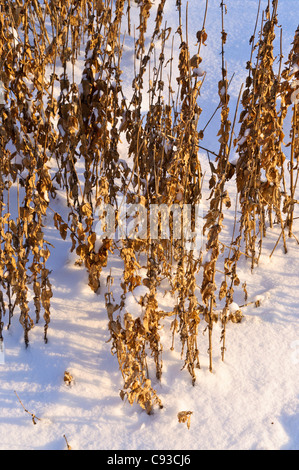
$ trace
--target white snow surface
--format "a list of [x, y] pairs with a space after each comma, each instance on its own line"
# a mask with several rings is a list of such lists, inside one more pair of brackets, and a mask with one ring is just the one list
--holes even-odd
[[[108, 266], [103, 270], [102, 287], [98, 295], [92, 293], [88, 287], [86, 269], [74, 265], [75, 257], [69, 253], [71, 243], [60, 239], [49, 214], [46, 224], [46, 239], [55, 246], [48, 262], [54, 294], [48, 344], [43, 343], [43, 321], [31, 331], [29, 347], [25, 350], [22, 327], [14, 317], [10, 331], [4, 330], [4, 352], [0, 354], [0, 449], [61, 450], [66, 448], [65, 436], [73, 449], [182, 450], [256, 450], [299, 450], [299, 285], [298, 272], [299, 248], [294, 238], [288, 242], [289, 253], [285, 256], [280, 243], [271, 259], [269, 256], [280, 234], [278, 225], [267, 235], [259, 267], [252, 273], [248, 261], [241, 260], [239, 270], [240, 281], [246, 282], [249, 295], [248, 302], [259, 300], [261, 305], [258, 309], [251, 305], [241, 310], [245, 317], [240, 324], [229, 324], [227, 331], [227, 347], [225, 362], [221, 362], [220, 325], [216, 324], [214, 334], [214, 371], [210, 374], [208, 360], [208, 335], [201, 332], [199, 340], [201, 369], [197, 371], [197, 382], [193, 388], [189, 373], [182, 369], [179, 338], [176, 338], [175, 351], [171, 351], [170, 323], [165, 322], [161, 335], [164, 347], [162, 380], [159, 384], [152, 373], [153, 384], [164, 405], [162, 410], [156, 409], [149, 417], [139, 406], [120, 401], [119, 393], [123, 384], [116, 357], [111, 354], [104, 297], [106, 290], [105, 280], [111, 269], [114, 277], [113, 293], [116, 298], [120, 295], [119, 281], [124, 267], [116, 254], [111, 256]], [[248, 42], [254, 27], [258, 0], [227, 1], [228, 13], [225, 20], [228, 34], [227, 57], [230, 74], [236, 73], [230, 91], [231, 97], [237, 98], [239, 86], [246, 76], [245, 64], [249, 57], [250, 48]], [[211, 0], [206, 27], [209, 36], [203, 62], [207, 75], [201, 105], [210, 104], [205, 116], [210, 117], [218, 103], [217, 84], [221, 70], [221, 59], [219, 55], [221, 22], [219, 1]], [[297, 26], [295, 15], [289, 14], [297, 5], [297, 0], [283, 0], [279, 9], [279, 21], [284, 31], [284, 44], [287, 54]], [[194, 35], [201, 28], [205, 1], [195, 0], [189, 3], [189, 33]], [[127, 298], [126, 307], [133, 315], [138, 313], [138, 297], [145, 294], [148, 289], [142, 287]], [[234, 220], [234, 207], [226, 212], [224, 237], [232, 232]], [[190, 428], [178, 422], [177, 415], [181, 411], [193, 411]], [[220, 121], [215, 117], [210, 127], [210, 147], [216, 150], [215, 139]], [[50, 205], [61, 214], [66, 211], [64, 195], [60, 192], [57, 198]], [[166, 10], [168, 24], [177, 22], [173, 0], [169, 0]], [[161, 293], [158, 300], [161, 308], [172, 310], [172, 296]], [[133, 57], [128, 52], [124, 77], [128, 74], [128, 91], [132, 75], [131, 69]], [[200, 154], [207, 187], [209, 179], [209, 167], [205, 154]], [[34, 425], [29, 414], [24, 411], [15, 393], [16, 392], [27, 410], [41, 419]], [[75, 378], [70, 388], [62, 381], [66, 370]], [[235, 187], [233, 181], [228, 184], [229, 194], [234, 201]], [[244, 304], [244, 299], [236, 298], [237, 306]], [[299, 225], [296, 219], [295, 231], [298, 237]]]

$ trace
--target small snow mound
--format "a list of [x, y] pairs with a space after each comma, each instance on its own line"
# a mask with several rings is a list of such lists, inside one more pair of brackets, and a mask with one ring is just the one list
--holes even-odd
[[233, 314], [240, 310], [240, 308], [238, 304], [234, 302], [233, 303], [229, 305], [230, 314], [231, 313]]

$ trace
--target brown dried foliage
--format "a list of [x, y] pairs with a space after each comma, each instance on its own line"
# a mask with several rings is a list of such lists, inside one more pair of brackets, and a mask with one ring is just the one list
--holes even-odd
[[[206, 244], [199, 256], [193, 248], [196, 241], [196, 213], [191, 211], [191, 235], [183, 229], [179, 241], [173, 236], [174, 224], [170, 208], [181, 212], [185, 204], [195, 208], [203, 199], [203, 176], [198, 154], [205, 131], [198, 131], [202, 110], [198, 104], [206, 74], [199, 67], [202, 63], [202, 48], [207, 45], [208, 35], [205, 28], [208, 6], [207, 0], [202, 27], [196, 34], [197, 51], [192, 54], [188, 36], [188, 8], [186, 4], [186, 25], [182, 24], [184, 2], [177, 1], [178, 26], [174, 36], [164, 17], [166, 0], [161, 0], [155, 8], [152, 1], [138, 0], [139, 20], [134, 35], [134, 71], [131, 101], [125, 100], [122, 82], [122, 59], [124, 47], [124, 19], [132, 35], [131, 2], [123, 0], [47, 0], [41, 4], [35, 0], [6, 2], [0, 0], [0, 78], [4, 86], [5, 104], [0, 106], [0, 341], [3, 340], [4, 316], [8, 310], [8, 329], [15, 311], [19, 311], [25, 343], [29, 344], [29, 332], [40, 319], [43, 310], [45, 342], [47, 338], [52, 290], [48, 265], [51, 244], [45, 240], [44, 223], [50, 209], [53, 213], [54, 224], [63, 240], [71, 240], [71, 249], [88, 272], [88, 283], [92, 291], [99, 294], [102, 272], [108, 263], [109, 254], [115, 254], [124, 262], [119, 305], [114, 300], [112, 273], [107, 279], [106, 305], [112, 353], [117, 357], [124, 383], [121, 398], [138, 404], [149, 413], [162, 405], [152, 381], [161, 380], [163, 369], [161, 331], [169, 319], [173, 350], [178, 335], [183, 368], [187, 368], [194, 386], [200, 366], [199, 332], [202, 324], [208, 329], [210, 371], [213, 367], [212, 337], [214, 322], [221, 321], [222, 360], [226, 347], [227, 322], [238, 323], [244, 318], [241, 310], [230, 312], [236, 288], [241, 287], [247, 303], [247, 288], [238, 278], [238, 263], [241, 256], [250, 257], [252, 269], [258, 262], [267, 226], [267, 214], [272, 227], [274, 216], [281, 227], [281, 237], [287, 252], [285, 231], [294, 236], [293, 224], [298, 171], [298, 104], [294, 105], [291, 136], [290, 189], [286, 185], [283, 124], [290, 106], [294, 80], [298, 78], [299, 35], [297, 30], [287, 65], [281, 74], [282, 52], [279, 73], [274, 73], [274, 43], [277, 24], [277, 0], [264, 13], [259, 40], [252, 36], [252, 57], [247, 64], [248, 76], [243, 94], [239, 137], [233, 142], [237, 111], [233, 125], [230, 119], [229, 86], [224, 52], [228, 34], [223, 26], [227, 8], [221, 1], [222, 27], [220, 40], [222, 54], [221, 77], [218, 84], [221, 118], [218, 136], [220, 145], [214, 162], [210, 161], [209, 206], [204, 225]], [[169, 210], [158, 214], [158, 239], [151, 239], [148, 219], [146, 237], [139, 238], [140, 215], [133, 211], [126, 215], [133, 228], [129, 237], [117, 243], [107, 236], [99, 242], [96, 223], [106, 221], [102, 209], [106, 203], [118, 208], [115, 227], [121, 228], [121, 205], [140, 203], [146, 211], [154, 204], [163, 205]], [[232, 204], [226, 185], [235, 175], [241, 214], [240, 223], [236, 219], [231, 244], [224, 243], [225, 212]], [[173, 299], [172, 312], [160, 310], [158, 296], [166, 279]], [[65, 192], [68, 209], [65, 219], [50, 207], [50, 200], [55, 198], [57, 191]], [[84, 67], [80, 84], [75, 81], [75, 66], [83, 44], [85, 48]], [[127, 309], [126, 298], [135, 294], [140, 308], [139, 317]], [[240, 157], [236, 167], [228, 161], [234, 144]], [[162, 226], [169, 215], [170, 240], [162, 238]], [[180, 412], [177, 418], [189, 426], [192, 412]], [[175, 74], [173, 44], [179, 42], [178, 68]], [[127, 144], [127, 160], [120, 157], [120, 144], [124, 138]], [[136, 295], [140, 286], [148, 288], [145, 295]], [[143, 113], [143, 103], [148, 96], [148, 111]], [[281, 97], [281, 109], [276, 109], [278, 93]], [[155, 380], [149, 369], [152, 361], [155, 370]], [[151, 18], [153, 25], [152, 34], [148, 30]], [[253, 52], [258, 55], [253, 66]], [[167, 50], [173, 51], [167, 60]]]

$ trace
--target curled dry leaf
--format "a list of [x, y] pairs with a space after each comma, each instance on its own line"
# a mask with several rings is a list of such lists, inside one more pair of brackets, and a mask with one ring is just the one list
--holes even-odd
[[72, 384], [74, 380], [72, 375], [67, 371], [65, 371], [64, 376], [64, 383], [68, 386], [72, 385]]
[[188, 411], [182, 411], [177, 414], [178, 419], [179, 423], [186, 423], [188, 428], [189, 429], [190, 429], [191, 423], [191, 417], [193, 413], [194, 412]]

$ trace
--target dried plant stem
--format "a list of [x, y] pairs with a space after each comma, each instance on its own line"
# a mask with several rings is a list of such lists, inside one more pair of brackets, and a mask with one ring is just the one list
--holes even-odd
[[28, 411], [23, 404], [16, 391], [14, 391], [14, 392], [18, 399], [22, 407], [26, 413], [30, 415], [33, 423], [35, 426], [37, 423], [37, 421], [41, 421], [41, 419], [39, 418], [34, 414]]

